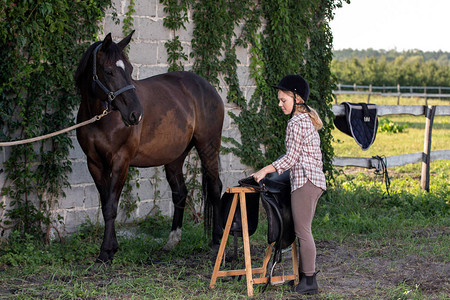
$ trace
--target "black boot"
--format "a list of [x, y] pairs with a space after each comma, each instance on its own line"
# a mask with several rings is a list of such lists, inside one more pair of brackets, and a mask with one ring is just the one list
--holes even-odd
[[317, 294], [318, 292], [318, 285], [316, 279], [316, 275], [318, 272], [311, 276], [307, 276], [303, 273], [301, 273], [301, 279], [300, 283], [292, 290], [300, 294]]
[[[294, 284], [295, 286], [295, 281], [293, 280], [289, 280], [287, 284], [289, 285], [291, 290], [295, 290]], [[298, 278], [299, 282], [300, 282], [302, 278], [303, 275], [304, 277], [304, 273], [300, 272], [299, 273], [299, 280]]]

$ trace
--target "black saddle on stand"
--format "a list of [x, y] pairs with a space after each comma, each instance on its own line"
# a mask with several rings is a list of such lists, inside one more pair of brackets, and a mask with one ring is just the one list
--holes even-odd
[[[246, 201], [249, 235], [252, 235], [256, 230], [258, 225], [259, 205], [259, 197], [267, 214], [268, 226], [267, 236], [269, 245], [274, 243], [274, 262], [281, 262], [281, 250], [290, 246], [295, 240], [295, 233], [291, 207], [289, 170], [280, 175], [273, 173], [269, 174], [262, 180], [258, 184], [251, 176], [238, 181], [240, 187], [254, 187], [260, 194], [254, 193], [246, 195]], [[224, 193], [221, 203], [222, 207], [222, 225], [224, 229], [233, 198], [233, 194]], [[230, 232], [232, 235], [242, 236], [242, 221], [239, 213], [236, 213], [234, 217]], [[238, 205], [237, 210], [241, 211]]]

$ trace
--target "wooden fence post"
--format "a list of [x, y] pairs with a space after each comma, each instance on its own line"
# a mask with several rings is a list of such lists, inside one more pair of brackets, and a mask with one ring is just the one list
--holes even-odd
[[397, 105], [400, 105], [400, 94], [401, 96], [400, 91], [400, 86], [398, 83], [397, 85], [398, 96], [397, 101]]
[[370, 102], [370, 99], [372, 91], [372, 84], [370, 84], [369, 87], [369, 92], [367, 100], [367, 104], [371, 103]]
[[429, 192], [430, 174], [430, 161], [431, 147], [432, 127], [435, 114], [436, 110], [436, 106], [425, 106], [426, 125], [425, 129], [424, 140], [424, 149], [422, 158], [421, 187], [422, 190]]
[[[337, 94], [334, 95], [335, 101], [336, 106], [338, 103], [338, 99], [336, 98], [338, 98]], [[338, 91], [341, 91], [341, 83], [338, 83]]]

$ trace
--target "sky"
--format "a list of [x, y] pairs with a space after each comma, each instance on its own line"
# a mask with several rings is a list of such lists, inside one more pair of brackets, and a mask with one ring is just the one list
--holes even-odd
[[344, 2], [343, 7], [335, 9], [335, 16], [330, 25], [333, 35], [333, 49], [338, 50], [348, 48], [363, 50], [368, 48], [400, 51], [416, 49], [426, 51], [443, 51], [450, 52], [450, 0], [351, 0], [350, 5]]

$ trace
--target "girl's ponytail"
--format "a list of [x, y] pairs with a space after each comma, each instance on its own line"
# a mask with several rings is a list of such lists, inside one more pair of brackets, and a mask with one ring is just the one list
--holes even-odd
[[[297, 112], [306, 113], [310, 116], [311, 119], [314, 127], [317, 131], [323, 128], [323, 123], [321, 119], [316, 110], [308, 106], [308, 108], [304, 105], [296, 105], [296, 110]], [[298, 95], [296, 95], [297, 101], [298, 99], [300, 103], [304, 103], [304, 100]], [[294, 96], [293, 92], [292, 94], [292, 98]], [[309, 112], [308, 110], [309, 107]]]
[[312, 108], [310, 106], [310, 112], [308, 113], [311, 119], [314, 126], [314, 127], [317, 131], [323, 128], [323, 123], [317, 112]]

